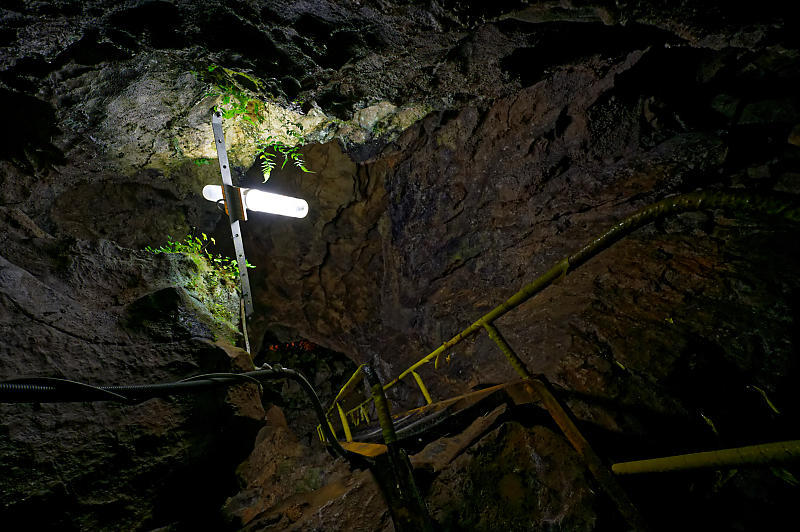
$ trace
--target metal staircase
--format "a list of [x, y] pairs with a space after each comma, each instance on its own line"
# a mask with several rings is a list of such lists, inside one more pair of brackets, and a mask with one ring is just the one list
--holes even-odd
[[[639, 530], [650, 529], [617, 480], [618, 475], [707, 467], [773, 463], [800, 459], [800, 440], [611, 464], [603, 460], [594, 450], [579, 428], [572, 414], [557, 397], [557, 393], [543, 376], [532, 375], [496, 327], [495, 321], [524, 303], [633, 231], [664, 216], [709, 209], [721, 209], [731, 216], [743, 213], [758, 213], [800, 223], [800, 199], [791, 196], [755, 195], [739, 191], [690, 193], [665, 199], [640, 210], [617, 224], [573, 254], [556, 263], [552, 268], [401, 373], [387, 384], [380, 383], [372, 369], [366, 365], [360, 366], [329, 405], [326, 412], [327, 427], [318, 426], [319, 437], [324, 443], [331, 444], [325, 433], [333, 434], [339, 445], [352, 455], [375, 461], [388, 454], [393, 468], [404, 472], [396, 481], [398, 488], [415, 494], [411, 505], [406, 498], [404, 511], [391, 511], [400, 529], [431, 526], [425, 508], [417, 491], [407, 456], [401, 452], [403, 434], [422, 434], [448, 419], [468, 412], [471, 408], [500, 394], [515, 405], [535, 404], [548, 413], [583, 460], [587, 468], [632, 528]], [[461, 341], [484, 330], [521, 379], [452, 398], [435, 401], [419, 372], [433, 361], [433, 370], [439, 369], [439, 357]], [[423, 407], [396, 415], [391, 414], [385, 392], [409, 377], [413, 379], [426, 403]], [[421, 522], [403, 521], [408, 511], [425, 514]], [[368, 397], [363, 400], [357, 396], [365, 390], [365, 379], [369, 389]]]

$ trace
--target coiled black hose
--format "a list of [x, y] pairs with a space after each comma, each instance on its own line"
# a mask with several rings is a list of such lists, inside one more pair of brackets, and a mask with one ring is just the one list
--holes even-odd
[[193, 394], [205, 390], [245, 383], [253, 383], [259, 385], [261, 380], [274, 380], [284, 378], [289, 378], [297, 382], [309, 397], [326, 438], [335, 454], [342, 457], [348, 457], [328, 426], [323, 407], [313, 387], [301, 373], [294, 370], [277, 366], [243, 373], [218, 373], [199, 375], [175, 382], [159, 384], [125, 385], [113, 386], [95, 386], [71, 380], [41, 377], [16, 379], [0, 383], [0, 402], [17, 403], [112, 401], [130, 403], [135, 403], [158, 397]]

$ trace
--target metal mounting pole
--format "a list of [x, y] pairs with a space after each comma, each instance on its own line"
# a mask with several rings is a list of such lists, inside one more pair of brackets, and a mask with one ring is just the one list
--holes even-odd
[[[226, 207], [229, 217], [235, 252], [239, 270], [239, 274], [246, 318], [253, 314], [253, 305], [240, 226], [240, 220], [244, 218], [242, 207], [237, 208], [234, 204], [241, 204], [241, 199], [237, 202], [226, 195]], [[224, 134], [222, 126], [222, 116], [221, 112], [215, 112], [212, 117], [212, 125], [219, 162], [224, 192], [232, 191], [233, 187], [225, 145]]]

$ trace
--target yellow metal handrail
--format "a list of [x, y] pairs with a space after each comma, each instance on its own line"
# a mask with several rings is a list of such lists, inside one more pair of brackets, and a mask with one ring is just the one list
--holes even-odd
[[[390, 389], [409, 375], [413, 376], [427, 402], [431, 402], [430, 396], [416, 370], [434, 360], [436, 368], [440, 355], [481, 329], [485, 329], [502, 350], [515, 370], [524, 378], [529, 377], [521, 361], [516, 355], [512, 358], [503, 344], [507, 345], [494, 327], [493, 322], [531, 298], [625, 236], [643, 226], [667, 215], [706, 209], [721, 209], [737, 214], [741, 212], [757, 212], [781, 217], [794, 222], [800, 222], [800, 207], [796, 198], [782, 195], [756, 195], [741, 191], [713, 191], [709, 192], [696, 192], [667, 198], [644, 208], [626, 218], [570, 256], [559, 261], [545, 273], [480, 318], [404, 371], [393, 380], [384, 385], [384, 390]], [[337, 403], [350, 394], [363, 377], [362, 367], [359, 367], [334, 400], [328, 412], [330, 414]], [[373, 399], [369, 398], [344, 414], [354, 420], [359, 420], [366, 407]]]
[[734, 448], [634, 461], [616, 463], [612, 465], [613, 474], [620, 475], [677, 471], [690, 469], [707, 468], [716, 469], [733, 466], [771, 464], [778, 462], [800, 462], [800, 440], [793, 440]]
[[363, 381], [364, 376], [363, 372], [364, 364], [361, 364], [347, 382], [342, 387], [337, 395], [333, 400], [326, 414], [330, 415], [340, 400], [349, 395], [357, 385]]

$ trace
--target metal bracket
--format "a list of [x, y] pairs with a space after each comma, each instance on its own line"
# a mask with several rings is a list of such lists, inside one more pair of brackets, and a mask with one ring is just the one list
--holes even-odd
[[233, 185], [225, 145], [224, 134], [222, 126], [222, 115], [219, 111], [212, 114], [212, 125], [219, 162], [227, 213], [229, 217], [235, 252], [238, 266], [246, 318], [253, 314], [253, 305], [240, 226], [240, 220], [246, 220], [240, 191], [233, 192]]
[[224, 184], [222, 188], [224, 204], [226, 214], [242, 221], [247, 221], [246, 209], [245, 209], [241, 191], [241, 188]]

